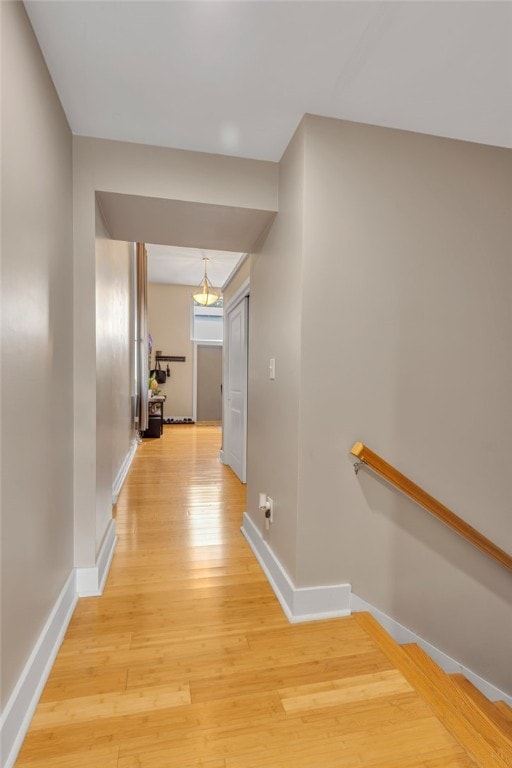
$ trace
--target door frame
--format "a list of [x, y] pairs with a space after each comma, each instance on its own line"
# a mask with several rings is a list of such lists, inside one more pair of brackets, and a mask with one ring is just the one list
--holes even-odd
[[[250, 277], [248, 277], [240, 286], [224, 307], [224, 333], [223, 362], [223, 417], [222, 444], [220, 452], [220, 461], [224, 463], [224, 456], [226, 452], [226, 441], [229, 437], [225, 428], [225, 420], [228, 410], [229, 374], [229, 342], [228, 323], [229, 313], [242, 301], [250, 295]], [[243, 482], [246, 482], [247, 472], [247, 457], [248, 425], [247, 413], [248, 399], [248, 374], [246, 380], [245, 405], [245, 443], [243, 453], [243, 463], [242, 472]], [[246, 355], [248, 361], [248, 332], [246, 335]], [[250, 302], [247, 307], [247, 321], [249, 326]]]
[[[192, 418], [195, 424], [197, 421], [197, 375], [198, 371], [197, 358], [197, 352], [198, 346], [204, 346], [219, 347], [223, 348], [223, 341], [216, 341], [218, 340], [210, 341], [208, 340], [204, 341], [194, 340], [193, 345], [193, 387], [192, 414]], [[222, 395], [222, 404], [224, 408], [223, 393]], [[223, 369], [223, 377], [224, 375], [224, 367]], [[223, 357], [224, 359], [224, 352]]]

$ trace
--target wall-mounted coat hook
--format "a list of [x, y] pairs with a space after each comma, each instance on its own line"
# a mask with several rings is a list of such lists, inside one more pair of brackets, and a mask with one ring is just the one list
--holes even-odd
[[158, 355], [155, 357], [156, 362], [186, 362], [186, 357], [184, 356], [159, 355]]

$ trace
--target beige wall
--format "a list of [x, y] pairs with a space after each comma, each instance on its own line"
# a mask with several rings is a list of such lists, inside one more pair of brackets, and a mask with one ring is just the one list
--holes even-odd
[[[295, 549], [297, 586], [350, 582], [356, 593], [507, 692], [511, 693], [512, 582], [510, 574], [447, 530], [443, 525], [364, 471], [355, 478], [347, 453], [357, 439], [367, 444], [501, 546], [512, 553], [511, 490], [507, 472], [512, 459], [512, 413], [509, 402], [512, 385], [510, 342], [512, 153], [506, 150], [308, 116], [302, 125], [305, 136], [304, 179], [304, 215], [287, 238], [303, 236], [301, 313], [290, 314], [286, 302], [280, 314], [272, 309], [265, 323], [260, 312], [251, 326], [252, 364], [250, 410], [260, 422], [250, 436], [250, 451], [259, 473], [250, 470], [248, 495], [251, 514], [257, 518], [256, 495], [280, 471], [297, 480], [297, 518], [277, 515], [269, 539], [280, 558], [285, 540]], [[293, 321], [289, 338], [300, 336], [299, 436], [288, 432], [292, 453], [283, 458], [283, 434], [279, 443], [263, 438], [272, 434], [276, 401], [284, 396], [290, 382], [278, 375], [274, 389], [260, 372], [275, 347], [274, 337]], [[251, 306], [273, 307], [283, 296], [284, 279], [275, 280], [275, 291], [267, 285], [277, 271], [275, 262], [259, 255], [251, 279]], [[273, 248], [282, 215], [280, 211], [267, 242], [275, 259], [290, 267], [285, 242]], [[280, 210], [286, 210], [292, 193], [280, 187]], [[293, 446], [299, 444], [297, 465], [293, 466]], [[281, 505], [280, 488], [276, 488], [275, 503]]]
[[[193, 286], [173, 285], [150, 283], [148, 287], [148, 325], [153, 343], [152, 365], [154, 365], [155, 350], [160, 350], [164, 355], [185, 356], [187, 361], [169, 363], [172, 377], [159, 387], [167, 399], [164, 406], [164, 417], [171, 418], [181, 417], [192, 418], [193, 404], [193, 343], [190, 337], [191, 306]], [[165, 370], [167, 364], [163, 362], [162, 366]]]
[[21, 2], [0, 2], [2, 74], [1, 105], [2, 133], [2, 451], [2, 570], [1, 631], [2, 635], [1, 700], [3, 708], [73, 567], [72, 457], [73, 441], [72, 393], [73, 389], [72, 338], [72, 172], [71, 133]]
[[133, 350], [131, 320], [131, 309], [134, 299], [131, 295], [131, 286], [134, 244], [111, 240], [97, 205], [96, 210], [96, 352], [97, 368], [96, 391], [97, 408], [96, 413], [97, 440], [96, 469], [96, 548], [100, 547], [112, 515], [112, 493], [113, 485], [135, 438], [132, 413]]
[[[258, 492], [264, 492], [275, 500], [275, 521], [269, 536], [270, 545], [292, 579], [296, 579], [297, 531], [297, 474], [299, 427], [299, 393], [302, 274], [302, 242], [304, 175], [304, 129], [300, 126], [281, 161], [279, 179], [279, 213], [260, 252], [251, 257], [251, 292], [249, 306], [248, 445], [248, 509], [255, 523], [263, 530], [263, 518], [258, 509]], [[270, 381], [268, 375], [269, 360], [272, 356], [276, 361], [276, 380]]]
[[[412, 504], [364, 473], [356, 481], [345, 453], [354, 441], [362, 440], [506, 550], [512, 552], [512, 493], [508, 477], [512, 456], [512, 358], [510, 354], [512, 267], [509, 248], [512, 241], [512, 153], [506, 150], [335, 121], [307, 118], [305, 255], [301, 383], [301, 458], [299, 464], [299, 584], [350, 580], [354, 591], [486, 678], [511, 692], [512, 576]], [[336, 301], [329, 301], [331, 286], [336, 285]]]

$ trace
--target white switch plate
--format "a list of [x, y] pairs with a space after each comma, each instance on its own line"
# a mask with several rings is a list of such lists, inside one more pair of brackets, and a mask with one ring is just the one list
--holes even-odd
[[275, 380], [275, 358], [271, 358], [269, 361], [269, 376], [270, 380]]

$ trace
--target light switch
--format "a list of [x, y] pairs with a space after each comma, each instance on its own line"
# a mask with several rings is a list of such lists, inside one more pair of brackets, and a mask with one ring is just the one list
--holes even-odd
[[272, 380], [276, 379], [275, 378], [275, 358], [271, 358], [269, 361], [269, 378]]

